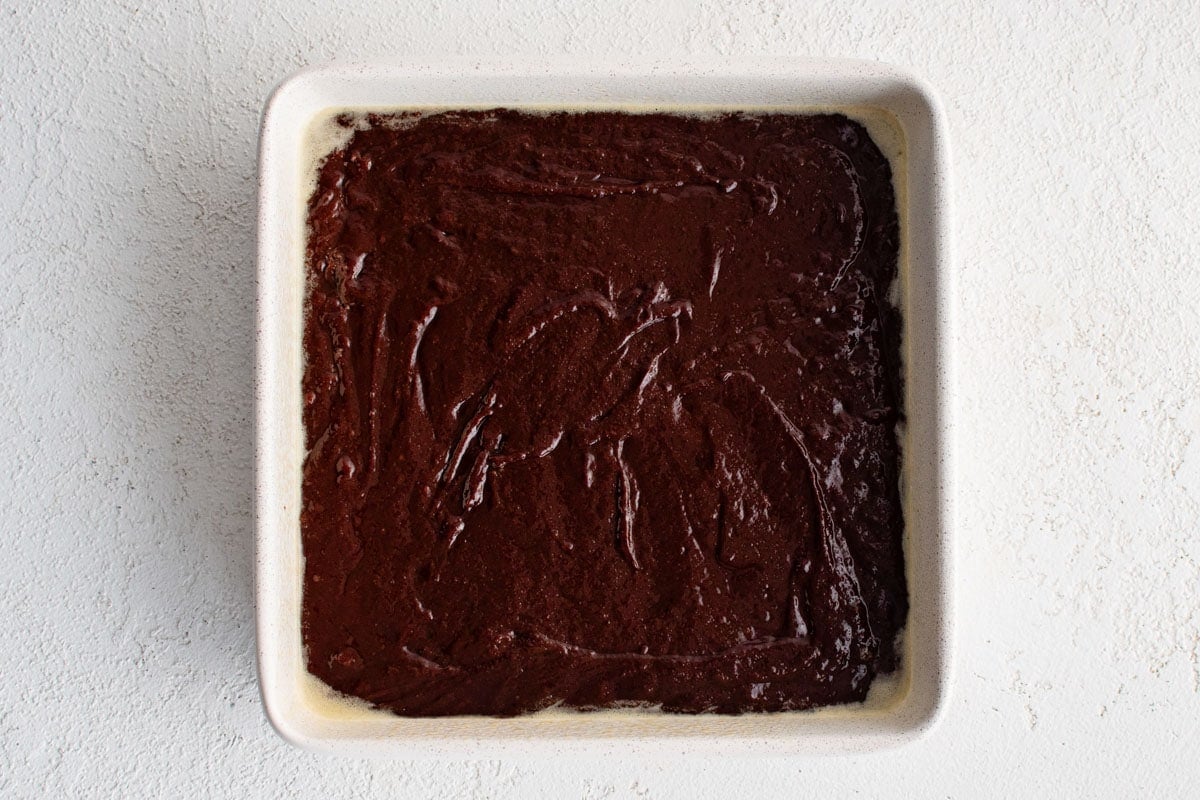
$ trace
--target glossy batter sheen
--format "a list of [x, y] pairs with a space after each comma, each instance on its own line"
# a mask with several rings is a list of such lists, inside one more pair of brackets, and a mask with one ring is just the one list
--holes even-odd
[[680, 116], [603, 113], [537, 115], [494, 111], [342, 120], [361, 129], [323, 162], [310, 208], [303, 414], [310, 449], [303, 475], [304, 637], [311, 671], [333, 687], [404, 715], [517, 714], [559, 704], [583, 709], [645, 703], [680, 712], [776, 711], [861, 700], [875, 676], [897, 666], [895, 638], [907, 615], [896, 424], [902, 418], [897, 313], [886, 298], [897, 269], [898, 225], [889, 165], [862, 126], [842, 116]]

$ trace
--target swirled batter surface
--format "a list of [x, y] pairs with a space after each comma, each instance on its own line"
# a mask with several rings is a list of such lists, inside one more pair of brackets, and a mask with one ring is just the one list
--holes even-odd
[[342, 120], [358, 131], [323, 162], [309, 208], [303, 416], [309, 450], [303, 473], [304, 637], [311, 672], [339, 690], [406, 715], [517, 714], [559, 704], [583, 709], [642, 703], [682, 712], [778, 711], [860, 700], [876, 675], [896, 668], [895, 638], [907, 615], [896, 426], [902, 415], [898, 314], [887, 298], [897, 265], [898, 223], [889, 164], [861, 125], [840, 115], [684, 116], [611, 113], [527, 114], [503, 110]]

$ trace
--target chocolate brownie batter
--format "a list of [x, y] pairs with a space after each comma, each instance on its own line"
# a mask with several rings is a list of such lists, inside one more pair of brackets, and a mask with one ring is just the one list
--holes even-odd
[[303, 473], [304, 637], [311, 672], [338, 690], [405, 715], [518, 714], [557, 704], [584, 709], [636, 704], [683, 712], [779, 711], [861, 700], [876, 675], [896, 668], [895, 638], [907, 615], [896, 426], [902, 415], [898, 315], [886, 296], [897, 266], [898, 224], [889, 164], [861, 125], [840, 115], [684, 116], [611, 113], [528, 114], [500, 111], [341, 119], [355, 134], [322, 163], [310, 205], [303, 414], [309, 450]]

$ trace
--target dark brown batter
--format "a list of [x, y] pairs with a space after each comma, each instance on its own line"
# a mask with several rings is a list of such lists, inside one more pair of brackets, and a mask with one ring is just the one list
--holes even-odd
[[886, 298], [897, 269], [898, 226], [889, 164], [862, 126], [842, 116], [683, 116], [594, 113], [538, 115], [495, 111], [375, 118], [322, 164], [310, 208], [303, 418], [310, 448], [303, 477], [304, 637], [311, 671], [337, 689], [406, 715], [515, 714], [558, 704], [584, 709], [644, 703], [682, 712], [776, 711], [861, 700], [876, 674], [896, 668], [895, 638], [907, 615], [896, 425], [902, 417], [898, 314]]

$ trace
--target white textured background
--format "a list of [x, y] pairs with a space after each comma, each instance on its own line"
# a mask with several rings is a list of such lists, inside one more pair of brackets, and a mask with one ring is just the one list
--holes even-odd
[[[347, 16], [321, 0], [160, 4], [10, 0], [0, 7], [0, 619], [0, 796], [480, 796], [629, 797], [759, 796], [1189, 795], [1200, 782], [1200, 59], [1200, 5], [1129, 3], [915, 3], [821, 0], [807, 4], [570, 1], [517, 4], [372, 0]], [[255, 148], [260, 109], [271, 87], [296, 67], [334, 57], [692, 58], [746, 54], [865, 56], [915, 68], [943, 94], [955, 153], [960, 290], [960, 648], [950, 713], [931, 738], [899, 751], [853, 759], [738, 761], [359, 762], [315, 757], [287, 748], [267, 726], [260, 708], [253, 665], [251, 515]]]

